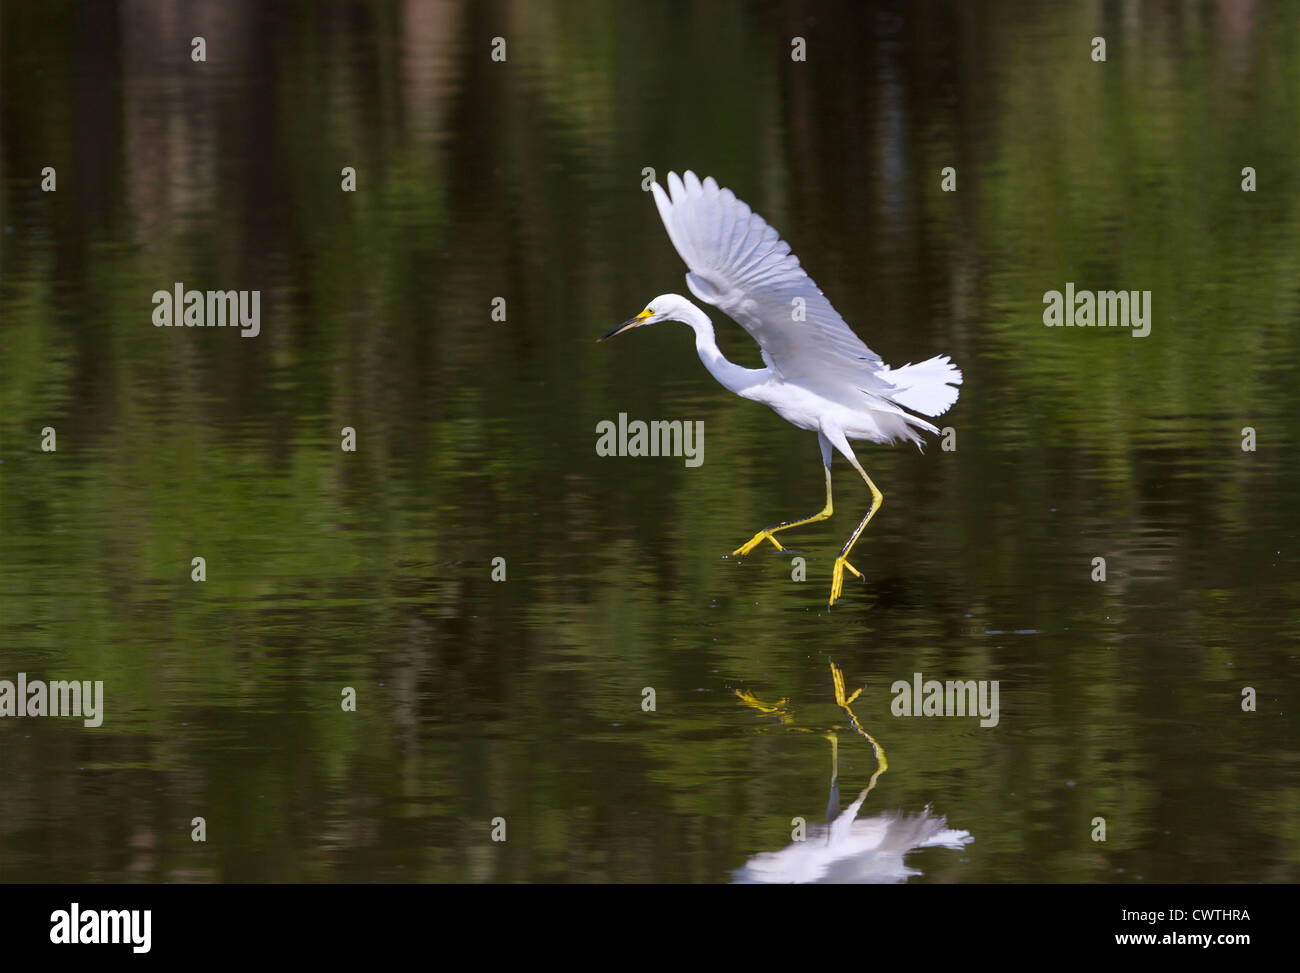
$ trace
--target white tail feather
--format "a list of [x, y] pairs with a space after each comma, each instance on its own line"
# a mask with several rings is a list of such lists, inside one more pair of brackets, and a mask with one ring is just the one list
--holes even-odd
[[885, 393], [891, 401], [902, 407], [926, 416], [939, 416], [948, 410], [957, 400], [959, 392], [956, 386], [962, 383], [962, 373], [947, 356], [939, 356], [919, 363], [906, 365], [895, 369], [888, 368], [877, 371], [877, 376], [897, 390]]

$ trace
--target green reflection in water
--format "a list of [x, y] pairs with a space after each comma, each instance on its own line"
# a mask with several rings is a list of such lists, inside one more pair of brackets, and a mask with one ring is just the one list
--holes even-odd
[[[153, 5], [54, 3], [0, 10], [0, 674], [105, 680], [105, 723], [0, 719], [0, 878], [7, 880], [721, 881], [788, 829], [790, 795], [823, 792], [825, 772], [798, 734], [754, 734], [730, 687], [759, 680], [798, 700], [821, 695], [830, 656], [869, 685], [854, 709], [889, 749], [891, 771], [871, 794], [883, 809], [936, 806], [979, 839], [915, 881], [1295, 881], [1300, 875], [1295, 633], [1300, 626], [1297, 298], [1300, 27], [1288, 7], [1229, 3], [1119, 10], [995, 3], [984, 18], [933, 7], [721, 3], [667, 18], [651, 5], [441, 2], [295, 10], [239, 1], [197, 25]], [[714, 174], [777, 225], [841, 313], [888, 362], [950, 352], [965, 371], [954, 452], [863, 449], [863, 463], [888, 497], [853, 562], [869, 579], [828, 614], [823, 585], [792, 582], [790, 556], [824, 580], [853, 506], [744, 565], [725, 555], [756, 526], [817, 502], [823, 488], [810, 438], [717, 387], [694, 359], [685, 327], [638, 334], [616, 359], [591, 342], [652, 292], [680, 289], [682, 270], [640, 185], [644, 166]], [[1155, 319], [1149, 338], [1042, 327], [1042, 294], [1065, 286], [1152, 290]], [[174, 284], [262, 291], [261, 336], [152, 328], [150, 294]], [[914, 674], [1002, 682], [1002, 722], [893, 717], [883, 687]], [[705, 422], [706, 464], [596, 457], [595, 425], [618, 414]], [[748, 337], [714, 315], [728, 357], [757, 365]], [[868, 778], [872, 755], [843, 747], [839, 772]], [[187, 54], [197, 32], [220, 54], [197, 71]], [[508, 63], [491, 63], [485, 38], [510, 35]], [[1111, 38], [1106, 66], [1086, 57], [1095, 34]], [[58, 169], [58, 193], [36, 188], [44, 165]], [[809, 61], [788, 60], [793, 35], [808, 38]], [[338, 191], [342, 166], [358, 169], [358, 192]], [[189, 841], [192, 817], [207, 817], [208, 842]], [[207, 582], [189, 581], [193, 556], [207, 558]], [[958, 192], [942, 193], [938, 173], [956, 167]], [[339, 450], [342, 427], [357, 429], [358, 452]], [[494, 816], [509, 821], [508, 842], [489, 840]], [[1239, 189], [1245, 165], [1260, 173], [1257, 193]], [[39, 450], [43, 427], [57, 428], [58, 452]], [[508, 581], [490, 581], [491, 558], [506, 557]], [[1089, 838], [1096, 814], [1108, 818], [1107, 843]], [[357, 712], [340, 711], [342, 687], [358, 690]], [[1258, 690], [1258, 712], [1242, 713], [1242, 688]], [[1107, 582], [1089, 580], [1095, 556], [1107, 558]], [[507, 322], [490, 320], [492, 298], [507, 299]], [[1258, 430], [1258, 451], [1240, 449], [1244, 426]]]

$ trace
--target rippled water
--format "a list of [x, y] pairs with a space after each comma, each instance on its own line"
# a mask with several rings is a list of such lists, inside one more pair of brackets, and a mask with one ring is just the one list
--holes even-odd
[[[918, 814], [927, 806], [974, 840], [906, 856], [912, 882], [1296, 881], [1300, 876], [1298, 724], [1300, 239], [1300, 23], [1290, 6], [1261, 4], [883, 4], [328, 3], [300, 10], [240, 1], [207, 7], [145, 2], [6, 6], [0, 13], [0, 678], [103, 680], [105, 719], [0, 719], [0, 878], [11, 881], [728, 881], [758, 855], [791, 845], [792, 819], [825, 820], [836, 736], [839, 810], [867, 786], [877, 759], [834, 702], [829, 661], [843, 665], [856, 716], [889, 757], [859, 820]], [[965, 372], [952, 451], [862, 446], [857, 454], [888, 498], [853, 557], [866, 576], [826, 611], [831, 561], [870, 499], [843, 460], [835, 462], [836, 515], [740, 562], [728, 553], [764, 525], [815, 511], [823, 493], [815, 438], [717, 386], [697, 361], [688, 329], [667, 323], [597, 346], [594, 337], [682, 283], [683, 269], [641, 184], [645, 166], [712, 174], [770, 219], [863, 340], [894, 364], [950, 353]], [[153, 328], [151, 294], [179, 281], [192, 288], [261, 290], [261, 334]], [[1151, 334], [1043, 327], [1043, 294], [1066, 287], [1151, 291]], [[703, 421], [705, 462], [596, 455], [596, 424], [619, 417]], [[999, 681], [999, 723], [892, 715], [892, 683], [923, 678]], [[735, 361], [759, 365], [753, 341], [715, 310], [721, 345]], [[789, 703], [776, 714], [745, 705], [735, 690]], [[356, 167], [357, 192], [340, 192], [341, 167]], [[190, 61], [193, 36], [205, 36], [208, 62]], [[57, 192], [40, 191], [42, 166], [56, 168]]]

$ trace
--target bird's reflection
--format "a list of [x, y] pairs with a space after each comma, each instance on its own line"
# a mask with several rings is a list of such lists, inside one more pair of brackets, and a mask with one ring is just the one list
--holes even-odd
[[[758, 853], [732, 875], [736, 883], [897, 883], [922, 873], [904, 863], [906, 854], [928, 846], [960, 849], [974, 839], [968, 831], [947, 828], [945, 817], [935, 816], [929, 805], [920, 813], [887, 812], [867, 818], [858, 817], [865, 800], [888, 765], [882, 748], [858, 721], [850, 706], [863, 690], [859, 689], [846, 699], [842, 669], [832, 661], [831, 668], [837, 704], [846, 715], [853, 730], [872, 744], [878, 764], [868, 783], [849, 806], [841, 813], [838, 776], [838, 728], [824, 733], [832, 747], [832, 775], [825, 824], [810, 825], [803, 840], [796, 840], [780, 851]], [[789, 725], [793, 722], [786, 709], [786, 699], [774, 704], [763, 703], [747, 690], [735, 690], [744, 703]]]

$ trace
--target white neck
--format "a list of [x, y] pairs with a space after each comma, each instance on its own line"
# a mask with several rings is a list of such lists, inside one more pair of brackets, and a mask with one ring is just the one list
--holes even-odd
[[744, 396], [745, 390], [765, 382], [771, 377], [770, 369], [749, 369], [731, 362], [724, 356], [718, 347], [712, 322], [704, 312], [689, 301], [684, 301], [687, 309], [681, 319], [695, 331], [697, 353], [705, 366], [717, 381], [729, 390]]

